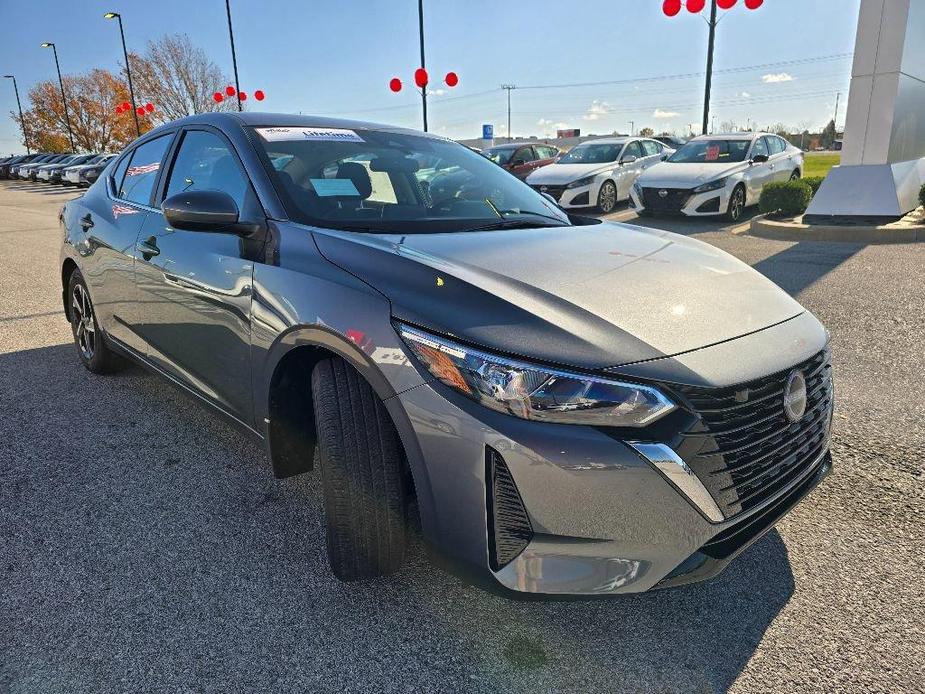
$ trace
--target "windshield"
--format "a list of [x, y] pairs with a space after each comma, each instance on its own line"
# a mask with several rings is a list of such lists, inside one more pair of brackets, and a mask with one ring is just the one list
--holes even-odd
[[619, 144], [583, 144], [575, 147], [559, 159], [557, 163], [561, 164], [582, 163], [608, 163], [616, 161], [622, 146]]
[[509, 163], [515, 150], [514, 148], [499, 148], [497, 149], [489, 149], [482, 152], [482, 155], [499, 165], [504, 165]]
[[731, 163], [744, 161], [749, 149], [751, 140], [718, 140], [700, 140], [688, 142], [671, 156], [668, 161], [674, 163]]
[[360, 231], [395, 233], [422, 233], [470, 230], [499, 223], [537, 226], [570, 224], [566, 215], [559, 208], [483, 156], [455, 142], [416, 135], [375, 130], [303, 127], [255, 128], [256, 140], [268, 157], [267, 169], [292, 219], [306, 224]]

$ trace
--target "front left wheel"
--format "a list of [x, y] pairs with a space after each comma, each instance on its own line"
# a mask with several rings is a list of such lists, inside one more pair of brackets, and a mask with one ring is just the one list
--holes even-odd
[[407, 539], [408, 481], [402, 447], [396, 430], [383, 404], [371, 387], [353, 367], [340, 357], [321, 360], [314, 368], [311, 381], [324, 499], [327, 553], [332, 571], [341, 581], [352, 581], [394, 573], [403, 563]]
[[68, 287], [69, 314], [74, 340], [80, 360], [89, 371], [98, 374], [110, 373], [120, 369], [123, 365], [118, 355], [110, 350], [101, 333], [87, 286], [80, 271], [75, 269], [69, 278]]
[[617, 202], [617, 189], [613, 181], [608, 180], [603, 183], [600, 189], [597, 203], [597, 207], [600, 212], [606, 214], [612, 212], [616, 206]]

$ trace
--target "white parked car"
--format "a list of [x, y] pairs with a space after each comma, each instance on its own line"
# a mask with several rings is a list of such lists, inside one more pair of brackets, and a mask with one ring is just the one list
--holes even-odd
[[587, 141], [575, 146], [554, 163], [536, 170], [526, 178], [526, 182], [538, 191], [552, 196], [560, 206], [566, 209], [596, 206], [603, 213], [612, 212], [618, 201], [628, 199], [633, 184], [643, 171], [667, 158], [674, 150], [653, 139], [620, 137]]
[[804, 168], [803, 152], [777, 135], [766, 133], [742, 133], [738, 134], [697, 136], [664, 161], [647, 170], [636, 182], [631, 193], [634, 207], [641, 214], [681, 214], [687, 216], [725, 215], [730, 221], [739, 221], [746, 206], [757, 204], [764, 185], [773, 181], [785, 181], [800, 178]]

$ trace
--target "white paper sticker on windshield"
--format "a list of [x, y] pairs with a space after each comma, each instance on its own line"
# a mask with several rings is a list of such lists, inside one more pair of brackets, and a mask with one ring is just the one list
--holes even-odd
[[336, 178], [332, 179], [316, 179], [312, 178], [310, 181], [317, 195], [321, 197], [341, 197], [360, 196], [359, 192], [351, 179], [347, 178], [340, 179]]
[[256, 128], [257, 131], [263, 139], [270, 142], [279, 141], [298, 141], [302, 140], [321, 141], [365, 142], [354, 130], [335, 128], [310, 128], [288, 127], [271, 127], [269, 128]]

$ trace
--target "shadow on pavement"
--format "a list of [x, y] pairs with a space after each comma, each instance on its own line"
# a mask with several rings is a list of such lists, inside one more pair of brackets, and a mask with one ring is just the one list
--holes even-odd
[[707, 584], [592, 602], [515, 602], [492, 596], [434, 568], [417, 545], [406, 567], [393, 577], [349, 586], [334, 580], [326, 563], [318, 472], [282, 481], [273, 480], [263, 449], [154, 376], [135, 367], [109, 377], [93, 376], [81, 367], [71, 344], [0, 355], [0, 388], [4, 394], [4, 416], [0, 421], [0, 531], [4, 553], [0, 599], [0, 682], [17, 689], [84, 691], [150, 689], [488, 691], [533, 690], [724, 691], [732, 684], [795, 589], [786, 547], [774, 530], [741, 557], [722, 575]]
[[849, 243], [801, 241], [754, 264], [754, 268], [766, 276], [792, 295], [796, 295], [835, 269], [865, 248], [865, 244]]

